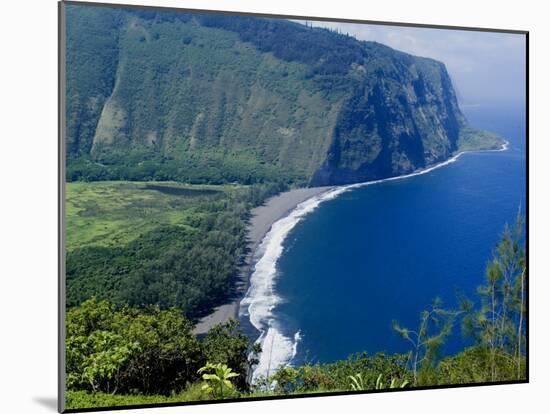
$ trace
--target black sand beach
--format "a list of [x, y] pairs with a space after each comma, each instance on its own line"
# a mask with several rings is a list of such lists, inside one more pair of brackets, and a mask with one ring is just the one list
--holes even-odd
[[248, 227], [248, 252], [239, 271], [234, 292], [228, 302], [223, 304], [218, 307], [210, 314], [199, 320], [195, 327], [194, 332], [199, 335], [204, 334], [212, 327], [218, 324], [223, 323], [230, 319], [238, 316], [239, 305], [248, 288], [250, 273], [255, 253], [262, 240], [269, 230], [273, 223], [284, 217], [298, 205], [308, 199], [327, 191], [332, 187], [315, 187], [309, 188], [294, 189], [280, 194], [269, 199], [262, 205], [252, 210], [252, 215]]

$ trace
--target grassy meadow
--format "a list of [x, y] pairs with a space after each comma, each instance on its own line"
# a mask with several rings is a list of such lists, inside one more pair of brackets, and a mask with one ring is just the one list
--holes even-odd
[[66, 184], [66, 231], [67, 307], [76, 306], [89, 299], [107, 300], [119, 306], [127, 305], [134, 306], [158, 305], [162, 308], [177, 307], [187, 318], [194, 319], [207, 313], [231, 292], [232, 281], [236, 275], [238, 260], [246, 247], [246, 224], [252, 207], [259, 204], [267, 197], [282, 190], [281, 184], [249, 185], [195, 185], [172, 182], [99, 181], [95, 182], [70, 182]]
[[205, 216], [205, 212], [201, 210], [201, 205], [210, 201], [231, 197], [235, 193], [243, 190], [243, 186], [221, 185], [191, 185], [172, 182], [159, 182], [102, 181], [98, 182], [70, 182], [66, 184], [66, 213], [67, 227], [66, 242], [68, 251], [88, 246], [96, 246], [109, 247], [125, 245], [161, 225], [168, 225], [191, 228], [194, 220]]

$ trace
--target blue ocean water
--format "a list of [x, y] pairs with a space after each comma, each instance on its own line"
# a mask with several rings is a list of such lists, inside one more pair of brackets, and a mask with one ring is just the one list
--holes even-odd
[[[477, 286], [484, 282], [484, 270], [505, 224], [513, 222], [519, 208], [526, 205], [525, 166], [525, 115], [521, 108], [480, 107], [464, 109], [465, 114], [474, 126], [499, 133], [510, 142], [508, 151], [464, 154], [455, 162], [426, 174], [351, 190], [321, 204], [311, 213], [301, 219], [288, 234], [283, 244], [283, 250], [276, 263], [277, 274], [272, 287], [278, 299], [270, 310], [270, 325], [276, 326], [282, 336], [293, 342], [292, 363], [326, 362], [344, 358], [355, 352], [366, 351], [371, 354], [381, 351], [388, 353], [409, 351], [409, 346], [392, 329], [392, 320], [411, 328], [417, 328], [420, 312], [428, 307], [435, 297], [440, 297], [447, 307], [457, 306], [457, 291], [474, 298]], [[445, 346], [444, 353], [460, 351], [465, 345], [457, 327]]]

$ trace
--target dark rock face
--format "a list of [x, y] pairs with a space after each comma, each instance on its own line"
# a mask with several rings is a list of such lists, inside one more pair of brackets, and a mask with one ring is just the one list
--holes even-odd
[[310, 185], [345, 184], [401, 175], [431, 165], [447, 158], [458, 149], [460, 131], [467, 124], [459, 109], [452, 85], [444, 65], [434, 61], [396, 53], [399, 62], [390, 71], [376, 72], [363, 80], [363, 84], [347, 101], [340, 113], [335, 128], [332, 143], [325, 161], [312, 177]]

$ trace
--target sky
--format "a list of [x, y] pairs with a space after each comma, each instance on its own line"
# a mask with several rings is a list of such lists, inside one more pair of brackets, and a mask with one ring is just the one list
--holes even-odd
[[416, 55], [433, 58], [444, 62], [450, 75], [460, 103], [461, 107], [499, 104], [506, 105], [524, 105], [525, 83], [525, 35], [485, 32], [379, 25], [310, 21], [314, 26], [327, 27], [340, 30], [361, 40], [376, 41], [402, 51]]

